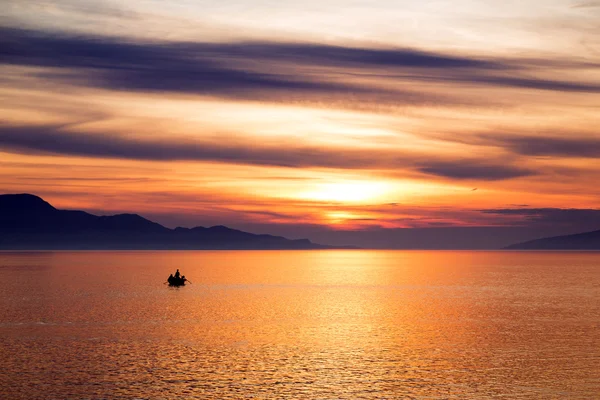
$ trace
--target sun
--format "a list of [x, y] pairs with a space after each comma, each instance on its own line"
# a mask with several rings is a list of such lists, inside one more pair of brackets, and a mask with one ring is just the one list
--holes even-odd
[[387, 191], [387, 184], [380, 182], [356, 181], [347, 181], [343, 182], [317, 184], [313, 189], [303, 193], [300, 196], [301, 198], [314, 201], [321, 201], [344, 202], [357, 203], [375, 200], [384, 195]]

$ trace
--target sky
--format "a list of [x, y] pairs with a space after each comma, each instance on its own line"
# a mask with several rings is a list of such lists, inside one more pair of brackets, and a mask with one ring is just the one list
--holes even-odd
[[169, 227], [224, 225], [257, 233], [271, 233], [329, 244], [349, 244], [371, 247], [495, 248], [526, 239], [600, 229], [600, 18], [600, 1], [550, 0], [361, 1], [269, 0], [244, 1], [136, 0], [125, 2], [94, 0], [4, 0], [0, 12], [0, 193], [35, 193], [60, 209], [80, 209], [103, 215], [132, 211]]

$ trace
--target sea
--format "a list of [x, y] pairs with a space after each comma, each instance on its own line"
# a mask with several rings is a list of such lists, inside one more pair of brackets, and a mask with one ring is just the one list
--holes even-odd
[[[0, 399], [520, 399], [600, 399], [600, 252], [535, 252], [315, 250], [311, 251], [158, 251], [0, 252]], [[191, 281], [178, 289], [165, 284], [168, 275], [177, 269]]]

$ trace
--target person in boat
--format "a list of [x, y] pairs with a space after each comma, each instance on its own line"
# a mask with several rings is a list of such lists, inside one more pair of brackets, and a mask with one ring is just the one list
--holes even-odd
[[170, 276], [169, 276], [167, 281], [169, 284], [173, 284], [175, 279], [173, 275], [174, 274], [170, 274]]
[[177, 269], [174, 277], [176, 278], [174, 279], [178, 279], [180, 278], [180, 274], [179, 269]]
[[181, 281], [184, 285], [187, 281], [187, 280], [185, 276], [183, 274], [181, 277]]

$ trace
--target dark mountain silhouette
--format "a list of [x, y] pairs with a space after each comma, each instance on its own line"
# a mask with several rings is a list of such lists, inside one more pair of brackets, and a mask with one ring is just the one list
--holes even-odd
[[252, 249], [319, 249], [332, 247], [312, 243], [307, 239], [291, 240], [278, 236], [253, 234], [221, 226], [170, 229], [135, 214], [122, 214], [111, 216], [97, 216], [81, 211], [57, 209], [39, 197], [29, 194], [9, 194], [0, 196], [0, 249], [22, 250], [27, 249]]
[[544, 238], [511, 245], [505, 248], [507, 249], [524, 250], [600, 250], [600, 230], [595, 231], [568, 235]]

